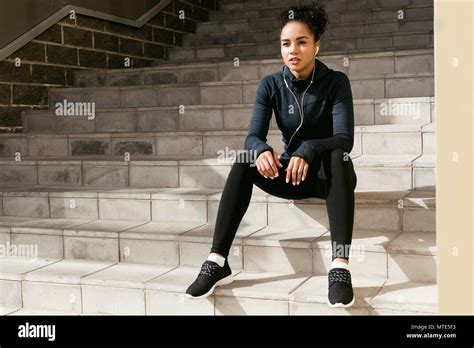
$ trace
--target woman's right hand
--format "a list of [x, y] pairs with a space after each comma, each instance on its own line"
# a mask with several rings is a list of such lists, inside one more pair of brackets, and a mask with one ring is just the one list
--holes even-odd
[[269, 178], [273, 179], [278, 177], [278, 170], [277, 166], [279, 167], [283, 167], [280, 161], [276, 152], [269, 151], [265, 151], [259, 155], [256, 161], [257, 168], [260, 174], [267, 179]]

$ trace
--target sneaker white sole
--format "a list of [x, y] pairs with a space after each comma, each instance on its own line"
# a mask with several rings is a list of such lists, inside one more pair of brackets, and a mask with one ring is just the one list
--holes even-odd
[[200, 296], [193, 296], [189, 294], [185, 294], [186, 297], [192, 299], [200, 299], [205, 298], [209, 296], [214, 292], [215, 288], [215, 287], [225, 285], [231, 284], [234, 280], [233, 276], [231, 273], [230, 275], [222, 279], [215, 283], [213, 287], [206, 293]]
[[347, 308], [352, 306], [355, 302], [355, 294], [351, 302], [347, 304], [339, 303], [331, 304], [328, 298], [327, 302], [328, 304], [328, 305], [333, 308]]

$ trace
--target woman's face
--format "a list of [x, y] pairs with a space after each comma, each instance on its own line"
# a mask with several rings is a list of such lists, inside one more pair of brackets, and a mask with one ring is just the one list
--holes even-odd
[[319, 50], [320, 42], [315, 42], [313, 35], [306, 24], [296, 21], [289, 21], [283, 28], [280, 35], [281, 45], [281, 53], [286, 66], [290, 69], [294, 76], [299, 79], [308, 77], [313, 69], [315, 56]]

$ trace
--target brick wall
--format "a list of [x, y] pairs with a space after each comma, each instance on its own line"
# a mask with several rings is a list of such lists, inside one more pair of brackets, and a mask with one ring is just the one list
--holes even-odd
[[[217, 10], [217, 0], [175, 0], [140, 29], [79, 15], [73, 20], [68, 16], [0, 63], [0, 131], [21, 132], [21, 111], [29, 109], [46, 109], [48, 104], [48, 89], [52, 87], [73, 86], [74, 72], [78, 70], [101, 68], [113, 69], [126, 68], [124, 59], [129, 58], [131, 67], [150, 67], [155, 60], [165, 60], [167, 56], [167, 49], [174, 46], [181, 46], [183, 34], [194, 32], [196, 23], [208, 20], [208, 11]], [[178, 17], [180, 10], [185, 10], [185, 20]], [[20, 66], [16, 66], [15, 58], [21, 58]]]

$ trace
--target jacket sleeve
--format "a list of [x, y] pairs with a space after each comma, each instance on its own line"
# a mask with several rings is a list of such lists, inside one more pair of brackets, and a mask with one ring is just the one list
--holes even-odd
[[273, 111], [270, 99], [269, 90], [265, 81], [265, 79], [262, 79], [257, 88], [255, 102], [251, 119], [248, 130], [248, 134], [245, 140], [245, 149], [248, 151], [255, 152], [257, 158], [262, 153], [266, 151], [273, 151], [272, 147], [266, 143], [269, 126]]
[[337, 149], [341, 149], [349, 154], [352, 150], [354, 141], [354, 119], [353, 100], [350, 82], [346, 74], [340, 73], [339, 78], [334, 91], [335, 95], [332, 108], [333, 124], [333, 136], [322, 139], [310, 139], [303, 142], [292, 155], [303, 158], [306, 162], [311, 163], [315, 156], [322, 152]]

